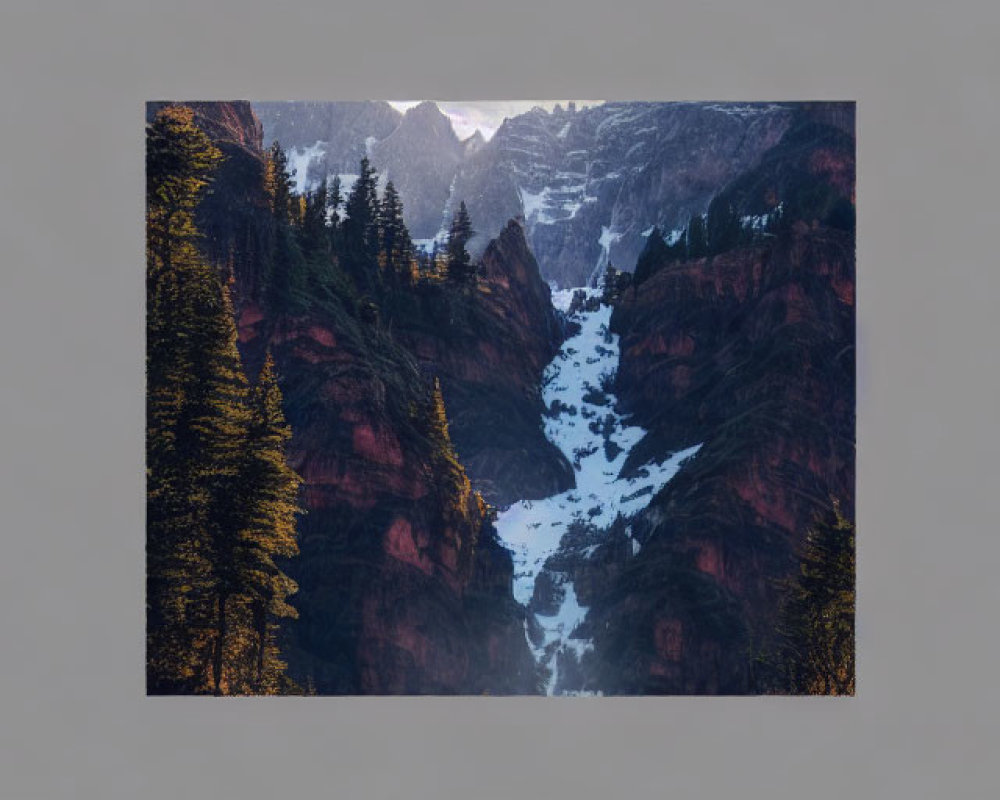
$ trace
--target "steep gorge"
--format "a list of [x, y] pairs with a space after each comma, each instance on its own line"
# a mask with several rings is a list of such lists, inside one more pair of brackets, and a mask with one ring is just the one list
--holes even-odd
[[[548, 669], [550, 693], [668, 694], [737, 694], [784, 690], [777, 659], [784, 582], [794, 575], [810, 524], [836, 504], [849, 520], [854, 516], [855, 367], [854, 147], [850, 108], [804, 107], [779, 142], [762, 156], [758, 166], [736, 177], [719, 196], [750, 224], [771, 213], [783, 219], [773, 230], [711, 256], [685, 259], [662, 251], [648, 278], [612, 295], [613, 309], [598, 305], [593, 291], [581, 292], [573, 304], [586, 332], [603, 313], [611, 318], [595, 349], [583, 338], [569, 338], [547, 374], [546, 402], [554, 404], [545, 432], [575, 455], [577, 490], [514, 507], [500, 517], [500, 533], [515, 553], [515, 593], [529, 610], [528, 635], [539, 663]], [[637, 503], [633, 491], [660, 473], [664, 475]], [[600, 471], [585, 479], [591, 461]]]
[[[198, 214], [206, 253], [232, 284], [241, 349], [248, 374], [255, 374], [268, 349], [275, 357], [292, 431], [291, 463], [305, 480], [299, 556], [288, 568], [301, 590], [292, 600], [301, 616], [285, 630], [284, 651], [292, 678], [318, 693], [533, 693], [541, 690], [619, 693], [746, 693], [766, 689], [758, 664], [774, 645], [782, 579], [792, 574], [808, 523], [834, 498], [853, 517], [854, 467], [854, 109], [833, 103], [749, 113], [763, 132], [741, 169], [730, 163], [719, 194], [745, 218], [781, 213], [779, 231], [710, 256], [653, 263], [649, 277], [601, 307], [594, 292], [554, 298], [531, 248], [532, 221], [510, 219], [483, 251], [478, 284], [459, 288], [430, 282], [382, 297], [375, 319], [364, 315], [350, 290], [323, 298], [298, 312], [277, 311], [267, 303], [262, 287], [281, 265], [267, 262], [275, 236], [262, 186], [262, 128], [248, 103], [195, 103], [196, 120], [227, 156]], [[567, 507], [567, 534], [548, 543], [529, 535]], [[435, 423], [434, 378], [439, 379], [451, 434]], [[555, 401], [568, 391], [586, 424]], [[491, 514], [473, 490], [501, 509], [499, 535]], [[392, 115], [366, 105], [358, 109], [390, 126]]]

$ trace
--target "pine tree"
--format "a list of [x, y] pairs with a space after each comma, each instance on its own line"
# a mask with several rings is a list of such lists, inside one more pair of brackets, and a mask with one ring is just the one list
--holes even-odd
[[235, 330], [228, 295], [214, 271], [198, 253], [193, 211], [221, 155], [194, 125], [191, 109], [170, 106], [159, 113], [147, 130], [147, 280], [148, 300], [147, 343], [147, 678], [150, 692], [204, 689], [205, 668], [214, 650], [218, 628], [214, 605], [218, 590], [217, 549], [226, 524], [224, 505], [234, 477], [247, 423], [246, 384], [235, 343]]
[[306, 194], [293, 194], [290, 201], [290, 221], [295, 228], [301, 229], [305, 221], [305, 217], [307, 208], [307, 198]]
[[265, 299], [269, 310], [277, 314], [294, 314], [303, 311], [309, 302], [309, 272], [300, 242], [304, 233], [293, 228], [299, 218], [300, 197], [292, 193], [293, 181], [288, 171], [286, 156], [277, 141], [268, 152], [265, 168], [265, 192], [270, 199], [274, 223], [273, 245], [269, 257], [269, 267], [265, 282]]
[[340, 210], [343, 200], [339, 175], [334, 175], [332, 181], [328, 181], [327, 196], [327, 209], [329, 221], [328, 230], [330, 251], [335, 254], [339, 252], [341, 228], [339, 216]]
[[194, 210], [222, 155], [193, 123], [193, 111], [183, 107], [162, 108], [147, 129], [146, 179], [147, 183], [147, 401], [146, 420], [147, 474], [147, 686], [153, 692], [191, 689], [197, 682], [198, 663], [208, 641], [192, 623], [198, 591], [210, 584], [210, 566], [198, 525], [203, 509], [190, 500], [194, 483], [187, 400], [192, 387], [192, 340], [197, 320], [196, 290], [210, 278], [198, 254]]
[[435, 239], [432, 243], [431, 253], [428, 256], [428, 275], [436, 279], [439, 275], [439, 269], [438, 265], [439, 255], [439, 249], [437, 240]]
[[272, 211], [277, 219], [286, 222], [290, 220], [292, 213], [292, 188], [294, 184], [288, 169], [287, 158], [279, 143], [275, 141], [265, 156], [266, 160], [265, 169], [265, 191], [269, 199]]
[[242, 468], [245, 458], [250, 419], [248, 404], [248, 386], [237, 347], [233, 312], [226, 287], [218, 287], [219, 301], [214, 311], [205, 321], [204, 339], [200, 343], [194, 363], [193, 373], [197, 380], [196, 389], [190, 398], [192, 426], [199, 438], [199, 449], [204, 455], [195, 471], [199, 493], [204, 497], [206, 514], [203, 522], [207, 535], [208, 553], [212, 568], [211, 592], [214, 608], [214, 645], [212, 666], [213, 688], [217, 695], [223, 692], [225, 642], [232, 627], [228, 611], [228, 600], [240, 592], [239, 576], [233, 573], [233, 556], [240, 532], [244, 526], [245, 510], [238, 500], [242, 487]]
[[288, 602], [288, 598], [298, 587], [279, 567], [280, 560], [297, 555], [296, 525], [297, 495], [302, 479], [287, 465], [286, 448], [292, 434], [282, 412], [282, 397], [277, 382], [273, 359], [268, 352], [257, 383], [250, 395], [250, 419], [246, 457], [242, 466], [239, 499], [246, 516], [232, 555], [235, 588], [249, 611], [249, 627], [253, 644], [249, 684], [256, 693], [273, 693], [279, 689], [284, 670], [275, 639], [276, 619], [297, 617], [297, 612]]
[[467, 501], [471, 496], [471, 484], [459, 460], [450, 436], [449, 427], [443, 396], [439, 380], [435, 376], [430, 398], [428, 424], [428, 437], [432, 445], [432, 461], [434, 468], [434, 474], [443, 480], [443, 497], [448, 498], [456, 512], [463, 511]]
[[334, 222], [338, 220], [338, 213], [343, 200], [339, 175], [335, 175], [332, 181], [328, 181], [327, 196], [328, 212]]
[[304, 200], [305, 205], [300, 236], [300, 244], [303, 255], [307, 260], [316, 260], [323, 262], [329, 254], [330, 242], [326, 224], [327, 204], [327, 195], [325, 182], [321, 182], [317, 189], [305, 195]]
[[467, 283], [475, 280], [475, 266], [471, 262], [470, 256], [466, 249], [467, 244], [474, 234], [468, 212], [463, 200], [458, 210], [454, 216], [450, 226], [446, 248], [447, 256], [447, 273], [449, 280], [459, 283]]
[[786, 596], [783, 605], [780, 632], [783, 642], [779, 659], [779, 669], [788, 692], [842, 695], [855, 693], [855, 653], [854, 630], [855, 606], [855, 531], [853, 523], [844, 517], [836, 501], [830, 511], [818, 518], [808, 532], [797, 576], [785, 584]]
[[343, 241], [343, 255], [360, 289], [364, 290], [379, 287], [378, 259], [378, 214], [379, 208], [376, 184], [376, 174], [367, 158], [362, 158], [359, 176], [352, 187], [345, 205], [345, 218], [341, 226]]
[[221, 156], [195, 124], [190, 109], [170, 107], [160, 112], [147, 129], [147, 570], [147, 685], [150, 693], [230, 692], [253, 686], [244, 677], [253, 673], [246, 643], [258, 634], [258, 685], [275, 686], [280, 670], [273, 634], [274, 620], [292, 613], [285, 600], [295, 585], [274, 566], [274, 557], [294, 555], [294, 497], [299, 481], [285, 464], [283, 448], [289, 434], [280, 413], [280, 397], [269, 365], [251, 399], [237, 346], [234, 316], [228, 290], [197, 250], [198, 233], [191, 215]]
[[381, 238], [381, 252], [384, 257], [386, 272], [393, 280], [398, 279], [409, 281], [411, 277], [411, 261], [413, 257], [413, 246], [403, 218], [403, 210], [402, 203], [393, 183], [389, 180], [384, 192], [379, 215], [379, 227]]

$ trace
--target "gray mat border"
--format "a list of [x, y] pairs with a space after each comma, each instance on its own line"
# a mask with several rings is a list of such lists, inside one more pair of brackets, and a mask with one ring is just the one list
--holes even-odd
[[[0, 274], [4, 481], [0, 482], [3, 513], [0, 795], [13, 798], [292, 797], [310, 792], [337, 798], [682, 797], [979, 797], [996, 785], [998, 645], [987, 615], [1000, 606], [994, 571], [999, 546], [989, 530], [997, 475], [996, 257], [990, 253], [996, 203], [998, 94], [997, 13], [988, 3], [956, 2], [925, 7], [899, 2], [711, 2], [688, 7], [625, 0], [601, 5], [567, 2], [296, 4], [292, 9], [229, 1], [208, 3], [6, 3], [0, 16], [3, 265]], [[357, 99], [410, 96], [457, 100], [594, 96], [616, 99], [857, 99], [859, 144], [859, 695], [854, 699], [296, 699], [224, 701], [144, 698], [142, 682], [142, 113], [145, 100], [165, 98]]]

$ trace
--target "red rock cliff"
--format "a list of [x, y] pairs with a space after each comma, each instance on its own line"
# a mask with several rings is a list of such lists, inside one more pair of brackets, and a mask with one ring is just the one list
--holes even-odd
[[751, 202], [786, 202], [798, 219], [762, 242], [706, 258], [665, 264], [642, 284], [623, 293], [611, 323], [620, 336], [621, 358], [615, 387], [623, 404], [650, 433], [634, 450], [627, 469], [700, 442], [704, 446], [652, 502], [632, 527], [642, 549], [636, 558], [624, 558], [595, 600], [592, 622], [608, 691], [648, 693], [739, 693], [758, 690], [753, 659], [774, 644], [779, 611], [779, 581], [793, 573], [806, 530], [816, 514], [836, 498], [849, 517], [853, 515], [855, 471], [855, 249], [852, 217], [843, 212], [853, 204], [853, 141], [810, 120], [808, 126], [792, 131], [782, 149], [765, 156], [762, 169], [739, 180], [736, 196]]
[[440, 377], [448, 406], [453, 441], [474, 483], [491, 502], [502, 505], [524, 498], [542, 498], [574, 486], [573, 470], [560, 452], [545, 438], [540, 421], [543, 408], [540, 392], [541, 375], [564, 338], [563, 323], [552, 307], [549, 286], [543, 281], [521, 224], [513, 219], [487, 248], [481, 260], [479, 286], [460, 294], [435, 286], [422, 287], [412, 313], [395, 319], [397, 337], [429, 371]]

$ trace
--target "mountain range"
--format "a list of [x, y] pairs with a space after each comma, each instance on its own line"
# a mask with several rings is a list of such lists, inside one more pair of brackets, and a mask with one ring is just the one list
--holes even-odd
[[578, 109], [571, 103], [549, 111], [539, 106], [504, 121], [488, 142], [477, 132], [463, 141], [455, 133], [448, 117], [432, 102], [424, 102], [402, 113], [385, 102], [265, 102], [252, 105], [262, 124], [265, 145], [277, 140], [288, 152], [300, 189], [312, 187], [325, 177], [339, 175], [344, 187], [354, 179], [360, 159], [367, 155], [385, 180], [392, 180], [402, 196], [405, 220], [413, 238], [428, 246], [434, 237], [443, 242], [451, 216], [461, 200], [467, 204], [477, 234], [468, 247], [478, 257], [511, 218], [522, 217], [530, 246], [541, 266], [543, 278], [562, 287], [586, 285], [609, 263], [630, 269], [655, 225], [666, 231], [682, 229], [693, 215], [704, 213], [712, 197], [733, 178], [756, 165], [762, 154], [777, 143], [790, 124], [797, 104], [758, 103], [610, 102]]

